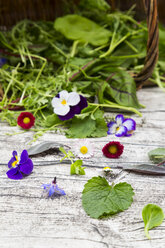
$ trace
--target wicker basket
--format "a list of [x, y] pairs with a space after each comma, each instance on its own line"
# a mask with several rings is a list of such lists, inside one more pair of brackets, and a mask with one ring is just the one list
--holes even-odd
[[[71, 13], [73, 11], [72, 6], [72, 2], [78, 3], [78, 0], [20, 0], [0, 0], [0, 26], [8, 27], [14, 25], [14, 23], [20, 20], [27, 18], [33, 20], [53, 20], [57, 17], [65, 13], [68, 8]], [[134, 77], [137, 87], [141, 87], [144, 83], [151, 75], [152, 73], [158, 58], [158, 46], [159, 38], [158, 21], [157, 0], [143, 0], [144, 6], [145, 11], [147, 16], [148, 30], [147, 54], [144, 64], [144, 67], [140, 73]], [[106, 0], [114, 7], [115, 1], [120, 1], [118, 0]]]

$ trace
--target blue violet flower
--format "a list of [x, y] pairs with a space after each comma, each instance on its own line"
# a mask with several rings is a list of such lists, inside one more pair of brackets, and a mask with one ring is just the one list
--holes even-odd
[[107, 134], [114, 134], [118, 137], [125, 136], [131, 136], [133, 133], [135, 129], [136, 131], [136, 123], [133, 119], [129, 118], [124, 119], [124, 116], [120, 114], [115, 117], [115, 121], [111, 121], [107, 124], [108, 128], [108, 130]]
[[30, 174], [32, 172], [33, 168], [33, 163], [31, 159], [30, 159], [26, 150], [23, 150], [20, 157], [20, 162], [18, 159], [17, 152], [15, 151], [14, 150], [12, 154], [13, 156], [8, 163], [8, 168], [10, 168], [8, 172], [6, 173], [8, 177], [8, 178], [16, 180], [20, 180], [21, 179], [25, 176]]
[[65, 90], [62, 91], [58, 93], [57, 96], [52, 99], [52, 105], [54, 109], [54, 113], [57, 114], [60, 119], [64, 121], [64, 120], [68, 120], [74, 117], [74, 115], [79, 114], [80, 114], [82, 109], [86, 108], [88, 106], [86, 98], [79, 94], [75, 92], [71, 92], [69, 93]]
[[42, 196], [47, 198], [52, 197], [66, 195], [65, 191], [62, 189], [60, 189], [56, 183], [56, 176], [51, 184], [43, 184], [41, 187], [44, 189], [43, 192]]

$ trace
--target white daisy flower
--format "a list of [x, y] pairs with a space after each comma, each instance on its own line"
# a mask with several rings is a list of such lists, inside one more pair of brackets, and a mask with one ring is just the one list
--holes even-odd
[[93, 144], [92, 144], [86, 140], [80, 139], [82, 140], [79, 140], [77, 141], [73, 151], [74, 155], [78, 157], [83, 159], [84, 158], [89, 158], [93, 156], [94, 149]]
[[59, 93], [59, 97], [54, 97], [52, 100], [52, 105], [54, 109], [54, 113], [58, 115], [64, 116], [69, 113], [70, 109], [70, 106], [74, 106], [78, 104], [80, 101], [80, 96], [79, 94], [75, 92], [71, 92], [69, 93], [65, 90], [64, 90]]

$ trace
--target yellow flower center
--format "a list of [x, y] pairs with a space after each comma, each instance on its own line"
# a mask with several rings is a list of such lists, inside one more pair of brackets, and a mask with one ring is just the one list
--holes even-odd
[[119, 127], [117, 127], [116, 130], [117, 131], [121, 128]]
[[107, 170], [111, 170], [111, 168], [109, 167], [105, 167], [102, 169]]
[[115, 145], [113, 145], [108, 148], [108, 149], [111, 154], [116, 154], [117, 152], [117, 146]]
[[65, 99], [61, 101], [62, 106], [63, 105], [67, 105], [65, 104], [67, 103]]
[[88, 152], [88, 148], [86, 146], [82, 146], [80, 149], [80, 151], [82, 154], [86, 154]]
[[15, 166], [19, 161], [17, 156], [15, 156], [16, 162], [15, 160], [12, 164], [12, 167], [16, 167]]
[[24, 124], [26, 124], [30, 123], [30, 118], [29, 117], [25, 117], [23, 120]]

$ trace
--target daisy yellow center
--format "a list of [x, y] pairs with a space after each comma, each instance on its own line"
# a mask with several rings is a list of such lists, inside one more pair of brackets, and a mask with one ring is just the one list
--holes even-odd
[[108, 148], [108, 149], [111, 154], [116, 154], [117, 152], [117, 146], [115, 145], [113, 145]]
[[67, 103], [65, 99], [61, 101], [62, 106], [63, 105], [67, 105], [65, 104]]
[[30, 123], [30, 118], [29, 117], [25, 117], [23, 120], [24, 124], [26, 124]]
[[18, 158], [19, 157], [15, 156], [16, 162], [15, 160], [12, 164], [12, 167], [16, 167], [15, 166], [19, 161], [18, 162]]
[[88, 148], [86, 146], [82, 146], [80, 149], [80, 151], [82, 154], [86, 154], [88, 152]]
[[111, 170], [111, 168], [109, 167], [104, 167], [104, 170]]

